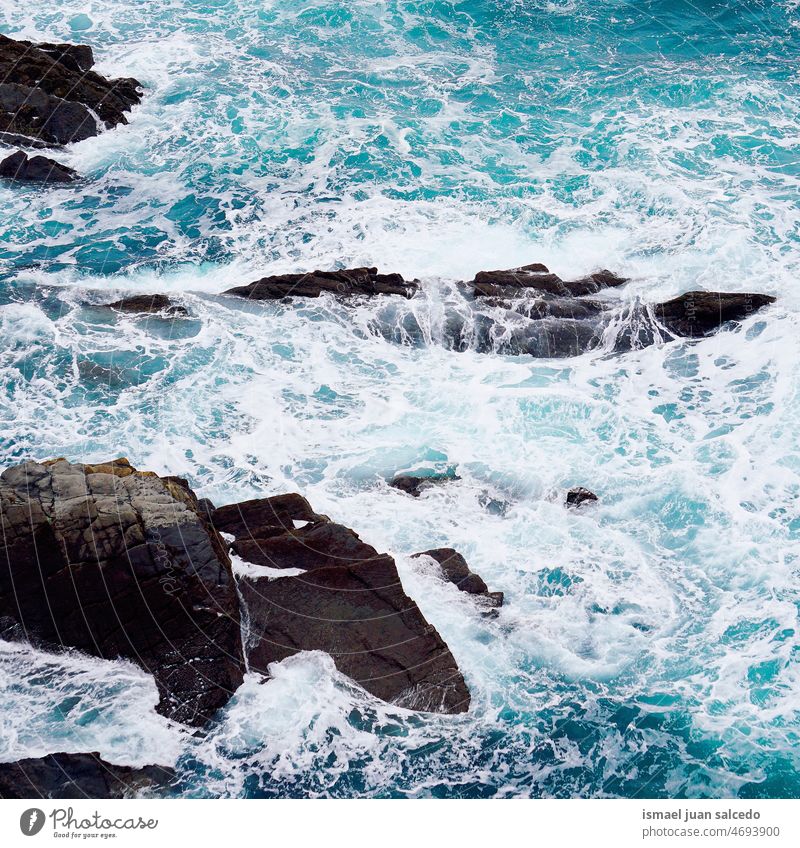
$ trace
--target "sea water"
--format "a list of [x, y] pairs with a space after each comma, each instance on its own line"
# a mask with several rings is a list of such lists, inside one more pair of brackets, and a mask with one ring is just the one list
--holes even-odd
[[[790, 0], [472, 0], [468, 2], [282, 0], [0, 0], [0, 31], [15, 37], [90, 43], [104, 75], [138, 77], [146, 91], [129, 124], [56, 154], [87, 179], [67, 188], [0, 185], [0, 423], [0, 465], [55, 456], [97, 461], [125, 454], [137, 467], [183, 476], [216, 503], [295, 490], [397, 560], [404, 586], [450, 646], [473, 694], [471, 711], [458, 716], [415, 714], [378, 702], [337, 673], [326, 654], [299, 655], [278, 665], [267, 685], [250, 676], [213, 726], [197, 736], [157, 716], [155, 684], [135, 666], [0, 644], [0, 760], [95, 749], [114, 763], [175, 765], [180, 796], [799, 796], [800, 321], [798, 317], [800, 160], [800, 11]], [[407, 346], [386, 341], [374, 328], [413, 309], [423, 325], [438, 322], [457, 282], [478, 271], [539, 261], [565, 278], [605, 267], [633, 278], [613, 299], [655, 301], [695, 288], [772, 293], [778, 304], [708, 340], [657, 345], [620, 356], [602, 348], [571, 361], [447, 351], [431, 332]], [[247, 303], [218, 295], [264, 274], [370, 264], [422, 280], [424, 294], [412, 301]], [[490, 620], [411, 553], [444, 545], [456, 547], [507, 604]], [[118, 317], [96, 307], [122, 293], [169, 292], [192, 312], [188, 320]], [[385, 482], [404, 470], [456, 474], [461, 480], [412, 499]], [[597, 492], [597, 506], [567, 511], [563, 492], [575, 484]]]

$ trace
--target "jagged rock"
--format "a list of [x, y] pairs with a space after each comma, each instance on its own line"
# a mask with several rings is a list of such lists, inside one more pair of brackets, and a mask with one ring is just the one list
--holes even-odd
[[391, 557], [385, 555], [368, 562], [321, 568], [296, 576], [277, 578], [242, 578], [240, 589], [249, 614], [250, 640], [249, 663], [252, 670], [268, 673], [268, 665], [304, 650], [319, 650], [330, 654], [339, 670], [378, 698], [409, 709], [449, 713], [465, 712], [469, 707], [470, 695], [458, 666], [446, 644], [403, 590], [395, 564]]
[[141, 100], [141, 86], [134, 78], [107, 79], [84, 66], [94, 64], [90, 48], [80, 45], [37, 45], [0, 36], [0, 132], [28, 138], [48, 144], [65, 144], [97, 135], [99, 128], [94, 114], [107, 129], [127, 122], [126, 113]]
[[541, 293], [558, 297], [573, 297], [596, 293], [602, 289], [621, 286], [628, 280], [607, 270], [599, 271], [574, 281], [565, 281], [549, 271], [546, 266], [536, 263], [515, 269], [479, 272], [471, 283], [475, 296], [480, 297], [487, 296], [491, 297], [512, 295], [520, 290], [531, 289]]
[[163, 786], [175, 779], [174, 769], [158, 766], [147, 766], [139, 769], [111, 764], [101, 759], [99, 753], [57, 753], [38, 758], [29, 758], [10, 763], [0, 764], [0, 799], [32, 799], [37, 798], [60, 799], [110, 799], [136, 796], [141, 790]]
[[36, 43], [22, 40], [17, 43], [43, 51], [51, 58], [73, 71], [80, 73], [90, 70], [94, 65], [94, 58], [91, 46], [60, 43]]
[[328, 521], [327, 517], [316, 514], [307, 500], [298, 494], [291, 493], [268, 498], [249, 500], [212, 509], [211, 516], [215, 528], [220, 532], [228, 533], [242, 539], [253, 535], [266, 538], [295, 528], [295, 522], [311, 522]]
[[288, 297], [318, 297], [325, 292], [341, 296], [360, 295], [395, 294], [411, 298], [419, 287], [416, 282], [406, 282], [400, 274], [379, 274], [376, 268], [356, 268], [336, 271], [315, 271], [303, 274], [288, 274], [266, 277], [247, 285], [232, 288], [223, 293], [255, 300], [273, 300]]
[[74, 464], [61, 459], [45, 463], [28, 462], [7, 469], [0, 477], [2, 532], [0, 552], [0, 637], [31, 640], [46, 646], [74, 647], [106, 659], [129, 658], [154, 675], [160, 699], [157, 710], [172, 719], [199, 726], [226, 703], [243, 678], [243, 662], [236, 588], [225, 546], [197, 504], [185, 480], [136, 471], [125, 459], [97, 465]]
[[[299, 575], [276, 578], [242, 577], [238, 582], [246, 612], [249, 668], [267, 674], [269, 665], [305, 649], [329, 652], [339, 670], [377, 697], [411, 709], [458, 713], [468, 709], [470, 696], [453, 656], [437, 632], [423, 617], [414, 601], [404, 593], [394, 560], [365, 543], [353, 531], [314, 512], [309, 503], [298, 495], [284, 495], [216, 508], [211, 517], [218, 531], [235, 536], [232, 550], [248, 562], [280, 569], [297, 568], [305, 570]], [[309, 522], [303, 527], [295, 527], [296, 522]]]
[[3, 159], [0, 163], [0, 177], [17, 181], [45, 183], [68, 183], [78, 179], [78, 174], [72, 169], [44, 156], [38, 155], [29, 158], [23, 151], [18, 151]]
[[312, 570], [357, 562], [369, 563], [376, 560], [379, 556], [376, 550], [364, 542], [350, 529], [334, 522], [322, 522], [300, 529], [276, 532], [272, 537], [263, 535], [247, 538], [237, 538], [232, 547], [233, 552], [248, 562], [279, 569], [296, 568]]
[[743, 320], [763, 307], [775, 302], [776, 298], [766, 294], [750, 293], [726, 293], [702, 291], [691, 291], [664, 303], [655, 305], [653, 309], [656, 319], [674, 335], [684, 337], [701, 337], [710, 334], [728, 322]]
[[170, 316], [187, 316], [188, 312], [183, 306], [175, 305], [167, 296], [160, 294], [144, 294], [127, 297], [105, 305], [107, 307], [128, 314], [158, 314], [163, 313]]
[[440, 548], [426, 551], [412, 555], [416, 557], [427, 556], [437, 562], [446, 580], [455, 585], [463, 592], [483, 598], [487, 605], [494, 607], [502, 606], [504, 598], [504, 592], [489, 592], [487, 585], [481, 577], [470, 570], [469, 566], [463, 556], [453, 548]]
[[[48, 145], [62, 145], [87, 139], [98, 134], [97, 122], [88, 108], [80, 103], [65, 100], [38, 89], [13, 83], [0, 83], [0, 132], [11, 133], [17, 138], [30, 138]], [[2, 73], [2, 62], [0, 62], [0, 73]]]
[[577, 507], [586, 502], [595, 502], [599, 499], [594, 493], [587, 489], [582, 487], [574, 487], [567, 491], [565, 502], [567, 506]]
[[427, 476], [407, 474], [396, 475], [389, 483], [389, 486], [400, 490], [414, 497], [419, 497], [421, 493], [427, 489], [446, 483], [460, 480], [459, 476], [452, 474], [435, 474]]

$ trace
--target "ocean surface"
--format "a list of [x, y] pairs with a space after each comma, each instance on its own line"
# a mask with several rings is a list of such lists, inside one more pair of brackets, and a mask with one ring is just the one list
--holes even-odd
[[[0, 644], [0, 761], [58, 751], [96, 751], [116, 763], [176, 765], [179, 796], [287, 797], [799, 797], [800, 773], [800, 8], [787, 0], [473, 0], [462, 2], [272, 0], [0, 0], [0, 32], [17, 37], [90, 43], [106, 76], [137, 76], [147, 89], [129, 124], [72, 146], [56, 157], [89, 178], [76, 186], [43, 189], [0, 184], [0, 468], [31, 457], [100, 460], [124, 454], [137, 467], [183, 476], [216, 504], [293, 490], [397, 559], [404, 586], [451, 647], [473, 694], [472, 710], [461, 717], [414, 714], [376, 701], [337, 673], [327, 655], [309, 654], [285, 660], [267, 685], [250, 676], [214, 726], [198, 736], [157, 716], [153, 681], [131, 665]], [[392, 345], [373, 329], [411, 309], [434, 322], [458, 282], [481, 270], [538, 262], [566, 278], [604, 267], [633, 278], [614, 298], [656, 301], [696, 288], [768, 292], [779, 302], [743, 325], [700, 342], [678, 342], [617, 355], [602, 349], [568, 361], [448, 351], [436, 342]], [[423, 281], [424, 293], [412, 301], [245, 303], [218, 294], [264, 274], [370, 264]], [[497, 620], [482, 619], [469, 600], [408, 555], [445, 544], [456, 548], [507, 602]], [[194, 315], [185, 321], [115, 317], [92, 306], [126, 293], [169, 292]], [[395, 472], [457, 472], [462, 481], [413, 499], [386, 485]], [[564, 489], [586, 485], [601, 498], [594, 509], [564, 510]]]

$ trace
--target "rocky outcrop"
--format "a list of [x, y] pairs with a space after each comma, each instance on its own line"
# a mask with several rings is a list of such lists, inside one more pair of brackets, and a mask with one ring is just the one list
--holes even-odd
[[183, 480], [137, 471], [125, 460], [93, 465], [73, 464], [62, 459], [44, 463], [29, 462], [7, 469], [0, 477], [2, 532], [0, 552], [0, 637], [31, 640], [49, 646], [77, 648], [105, 659], [128, 658], [153, 675], [160, 695], [158, 712], [189, 725], [202, 725], [227, 701], [243, 679], [243, 664], [237, 592], [225, 546]]
[[742, 321], [765, 306], [774, 303], [776, 298], [765, 294], [751, 293], [724, 293], [701, 291], [691, 291], [666, 302], [655, 305], [653, 311], [657, 321], [674, 336], [683, 337], [704, 337], [714, 332], [726, 323]]
[[418, 497], [426, 490], [451, 482], [461, 480], [456, 474], [436, 474], [428, 475], [403, 474], [395, 476], [388, 485], [414, 497]]
[[91, 70], [93, 59], [91, 49], [80, 45], [34, 44], [0, 35], [0, 134], [5, 134], [7, 140], [25, 139], [48, 145], [63, 145], [95, 136], [103, 127], [110, 128], [127, 123], [126, 113], [141, 100], [141, 86], [134, 78], [108, 79]]
[[73, 170], [49, 158], [39, 155], [30, 157], [22, 151], [18, 151], [3, 159], [0, 163], [0, 177], [21, 182], [34, 182], [43, 184], [62, 183], [70, 183], [78, 178], [78, 174]]
[[274, 569], [302, 569], [302, 573], [284, 577], [247, 575], [240, 578], [239, 585], [246, 611], [249, 668], [268, 675], [269, 665], [306, 649], [330, 653], [338, 669], [376, 697], [410, 709], [451, 713], [467, 711], [471, 697], [457, 664], [445, 643], [404, 591], [393, 559], [363, 542], [355, 532], [314, 512], [308, 502], [295, 494], [220, 507], [210, 514], [218, 531], [235, 536], [231, 549], [245, 561]]
[[[600, 270], [577, 279], [564, 280], [539, 263], [511, 269], [479, 272], [471, 282], [456, 284], [454, 291], [446, 295], [444, 314], [425, 316], [423, 306], [404, 306], [396, 301], [382, 307], [369, 322], [369, 331], [397, 344], [420, 346], [436, 342], [452, 350], [553, 358], [577, 356], [602, 346], [621, 352], [677, 337], [697, 337], [710, 334], [730, 322], [739, 321], [775, 300], [769, 295], [692, 292], [662, 304], [649, 305], [607, 296], [592, 297], [622, 287], [628, 280], [608, 270]], [[379, 274], [374, 267], [330, 272], [315, 272], [267, 277], [248, 285], [229, 289], [225, 294], [256, 300], [273, 300], [291, 297], [318, 297], [325, 293], [342, 296], [385, 294], [401, 294], [408, 298], [418, 291], [418, 281], [407, 282], [398, 274]]]
[[393, 558], [385, 555], [370, 561], [315, 569], [298, 576], [269, 579], [244, 578], [240, 583], [243, 599], [249, 611], [252, 646], [249, 651], [250, 668], [267, 674], [270, 664], [305, 650], [320, 650], [329, 654], [339, 670], [378, 698], [408, 709], [449, 713], [465, 712], [469, 707], [470, 695], [456, 661], [434, 627], [427, 622], [414, 602], [404, 593]]
[[470, 570], [469, 566], [463, 556], [453, 548], [438, 548], [414, 554], [413, 557], [428, 557], [434, 560], [439, 566], [444, 579], [453, 584], [460, 590], [468, 594], [479, 597], [489, 607], [499, 607], [503, 605], [504, 597], [504, 592], [490, 592], [487, 585], [481, 577]]
[[595, 502], [599, 499], [594, 493], [587, 489], [582, 487], [574, 487], [567, 491], [565, 502], [567, 506], [576, 507], [588, 502]]
[[381, 274], [374, 268], [357, 268], [335, 271], [315, 271], [303, 274], [288, 274], [265, 277], [250, 284], [229, 289], [223, 294], [234, 295], [252, 300], [275, 300], [287, 297], [310, 297], [315, 298], [325, 293], [341, 296], [391, 294], [401, 295], [408, 298], [412, 297], [418, 288], [417, 281], [408, 282], [398, 273]]
[[168, 316], [177, 317], [187, 316], [188, 312], [183, 306], [175, 305], [167, 296], [160, 294], [145, 294], [127, 297], [104, 305], [109, 308], [127, 314], [163, 314]]
[[622, 285], [628, 280], [607, 270], [599, 271], [577, 280], [565, 281], [553, 273], [544, 264], [537, 263], [509, 270], [479, 272], [470, 284], [476, 297], [497, 297], [518, 295], [521, 290], [530, 290], [551, 296], [566, 298], [578, 297], [595, 293], [607, 288], [614, 288]]
[[102, 760], [98, 753], [56, 753], [44, 757], [23, 759], [15, 762], [0, 764], [0, 799], [79, 799], [83, 798], [102, 799], [133, 797], [139, 794], [142, 790], [162, 788], [174, 779], [174, 770], [160, 766], [150, 766], [136, 768], [114, 765]]

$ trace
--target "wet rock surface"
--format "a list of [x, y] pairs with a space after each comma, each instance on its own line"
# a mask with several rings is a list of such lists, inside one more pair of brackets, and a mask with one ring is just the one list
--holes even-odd
[[38, 758], [27, 758], [15, 762], [0, 764], [0, 798], [7, 799], [43, 798], [54, 799], [73, 799], [88, 798], [97, 799], [133, 797], [147, 789], [162, 788], [174, 779], [174, 770], [160, 766], [147, 766], [139, 769], [111, 764], [101, 759], [99, 753], [57, 753]]
[[449, 474], [417, 475], [413, 474], [403, 474], [394, 476], [388, 485], [414, 497], [418, 497], [425, 491], [460, 479], [457, 475]]
[[[564, 280], [539, 262], [518, 268], [479, 272], [471, 282], [456, 284], [452, 293], [446, 293], [442, 315], [426, 312], [424, 288], [421, 297], [404, 307], [401, 300], [380, 308], [368, 323], [369, 332], [397, 344], [421, 347], [435, 342], [451, 350], [515, 356], [527, 355], [539, 358], [560, 358], [577, 356], [602, 347], [615, 353], [643, 347], [664, 339], [707, 336], [730, 322], [739, 322], [775, 300], [770, 295], [692, 292], [661, 304], [643, 304], [636, 300], [623, 300], [617, 293], [629, 280], [608, 270], [599, 270], [578, 279]], [[404, 294], [408, 299], [420, 289], [417, 281], [408, 283], [398, 274], [378, 274], [374, 267], [340, 271], [272, 276], [224, 293], [256, 300], [273, 300], [291, 297], [318, 297], [326, 293], [337, 295]]]
[[104, 305], [108, 308], [127, 314], [164, 314], [169, 316], [180, 317], [188, 315], [188, 311], [182, 306], [174, 304], [167, 296], [160, 294], [144, 294], [127, 297]]
[[319, 650], [330, 654], [339, 670], [377, 697], [406, 708], [450, 713], [467, 711], [471, 697], [450, 650], [403, 589], [394, 559], [362, 541], [354, 531], [314, 512], [306, 500], [298, 495], [287, 495], [219, 507], [211, 515], [217, 530], [235, 536], [231, 549], [247, 562], [275, 569], [303, 568], [303, 574], [283, 577], [242, 577], [239, 584], [247, 614], [248, 658], [251, 670], [267, 674], [269, 665], [304, 650]]
[[30, 157], [22, 151], [18, 151], [3, 159], [0, 163], [0, 177], [18, 182], [32, 182], [44, 184], [63, 183], [69, 183], [75, 181], [79, 175], [73, 170], [49, 158], [39, 155]]
[[380, 274], [376, 268], [357, 268], [334, 271], [317, 271], [301, 274], [288, 274], [266, 277], [247, 285], [231, 288], [223, 293], [227, 295], [234, 295], [252, 300], [275, 300], [287, 297], [308, 297], [315, 298], [325, 293], [341, 296], [364, 295], [399, 295], [409, 298], [413, 296], [418, 287], [416, 282], [408, 282], [398, 273]]
[[653, 309], [656, 319], [673, 335], [681, 337], [701, 337], [709, 335], [728, 322], [740, 322], [766, 306], [775, 302], [776, 298], [766, 294], [750, 293], [725, 293], [702, 291], [691, 291], [663, 303], [655, 305]]
[[567, 506], [576, 507], [584, 503], [589, 503], [598, 501], [598, 497], [591, 491], [583, 487], [574, 487], [569, 489], [566, 495], [565, 502]]
[[137, 471], [123, 459], [94, 466], [58, 460], [46, 463], [29, 462], [7, 469], [0, 477], [3, 541], [0, 550], [0, 637], [26, 639], [48, 646], [77, 648], [105, 659], [129, 658], [154, 676], [160, 698], [158, 712], [189, 725], [202, 725], [226, 702], [242, 681], [243, 666], [238, 599], [228, 555], [219, 536], [198, 508], [193, 494], [184, 480]]
[[267, 673], [269, 665], [304, 650], [320, 650], [329, 654], [339, 670], [378, 698], [408, 709], [449, 713], [465, 712], [469, 708], [470, 696], [462, 675], [448, 647], [404, 591], [393, 558], [384, 555], [369, 561], [315, 569], [301, 575], [276, 579], [242, 579], [240, 585], [250, 616], [250, 641], [249, 660], [251, 669]]
[[615, 288], [624, 284], [628, 280], [607, 270], [598, 271], [580, 279], [569, 281], [563, 280], [539, 262], [516, 269], [478, 272], [471, 284], [475, 297], [493, 296], [513, 296], [521, 290], [532, 290], [546, 295], [564, 298], [578, 297], [596, 293], [607, 288]]
[[127, 123], [126, 113], [141, 100], [141, 85], [133, 78], [108, 79], [91, 70], [94, 61], [91, 48], [81, 45], [35, 44], [0, 35], [0, 132], [17, 139], [22, 138], [49, 145], [63, 145], [95, 136], [103, 127], [110, 128]]
[[438, 564], [445, 579], [456, 586], [460, 590], [468, 594], [480, 597], [489, 607], [499, 607], [503, 605], [504, 597], [504, 592], [490, 592], [487, 585], [481, 577], [472, 571], [465, 559], [459, 552], [452, 548], [437, 548], [414, 554], [414, 557], [428, 557], [432, 559]]

